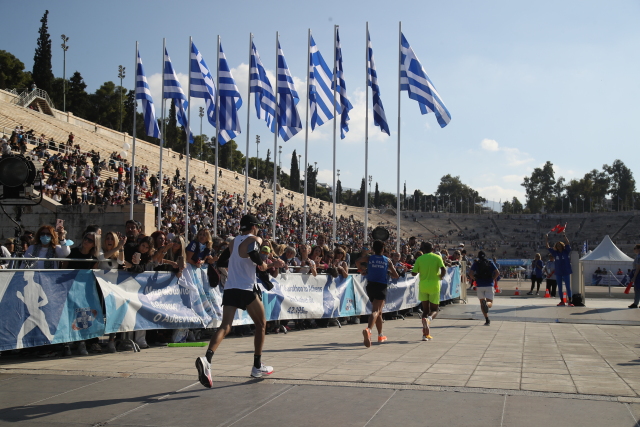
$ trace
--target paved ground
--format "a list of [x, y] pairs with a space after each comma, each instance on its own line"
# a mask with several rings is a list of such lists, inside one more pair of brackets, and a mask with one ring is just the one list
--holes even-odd
[[[304, 423], [312, 425], [433, 425], [534, 426], [595, 425], [636, 426], [640, 413], [640, 327], [621, 324], [501, 321], [498, 312], [509, 301], [516, 310], [560, 310], [547, 305], [537, 308], [534, 300], [498, 298], [491, 327], [484, 327], [480, 321], [454, 319], [457, 310], [478, 311], [477, 302], [471, 299], [469, 305], [447, 306], [434, 324], [432, 342], [422, 342], [420, 323], [416, 317], [384, 322], [389, 342], [367, 349], [362, 346], [361, 324], [267, 336], [263, 360], [275, 367], [274, 375], [263, 381], [248, 380], [253, 351], [251, 338], [228, 338], [214, 355], [215, 389], [206, 391], [196, 381], [194, 358], [205, 353], [203, 348], [153, 348], [137, 353], [123, 353], [49, 359], [21, 359], [3, 356], [0, 362], [0, 424], [21, 421], [20, 425], [99, 425], [195, 425], [288, 425]], [[611, 307], [609, 313], [639, 316], [640, 311]], [[613, 303], [592, 301], [587, 310], [604, 310]], [[585, 309], [565, 308], [566, 317]], [[596, 312], [579, 315], [589, 317], [602, 316]]]

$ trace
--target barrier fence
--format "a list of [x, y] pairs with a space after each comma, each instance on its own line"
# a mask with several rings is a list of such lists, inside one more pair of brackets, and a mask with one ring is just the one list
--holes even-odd
[[[222, 316], [222, 291], [221, 286], [210, 288], [206, 270], [188, 265], [179, 279], [171, 272], [148, 272], [136, 274], [115, 270], [42, 270], [0, 271], [0, 351], [84, 340], [109, 333], [159, 329], [194, 329], [219, 327]], [[327, 275], [314, 276], [296, 273], [283, 273], [271, 280], [275, 286], [270, 292], [262, 291], [262, 297], [267, 320], [326, 319], [371, 314], [371, 305], [365, 293], [366, 278], [360, 275], [350, 275], [346, 278]], [[392, 312], [418, 306], [418, 276], [410, 276], [390, 280], [384, 312]], [[441, 286], [441, 301], [460, 297], [460, 267], [449, 267]], [[240, 325], [253, 323], [246, 312], [238, 309], [233, 324]]]

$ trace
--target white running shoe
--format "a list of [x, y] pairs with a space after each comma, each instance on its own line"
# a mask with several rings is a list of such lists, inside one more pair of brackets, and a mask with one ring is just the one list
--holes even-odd
[[202, 385], [208, 388], [212, 388], [211, 365], [205, 357], [198, 357], [196, 360], [195, 365], [198, 371], [198, 379]]
[[259, 378], [264, 376], [265, 375], [271, 375], [273, 372], [273, 367], [271, 366], [267, 366], [263, 364], [262, 363], [260, 369], [253, 367], [252, 366], [251, 376], [255, 378]]
[[430, 341], [432, 339], [430, 335], [425, 336], [424, 334], [422, 337], [422, 341]]

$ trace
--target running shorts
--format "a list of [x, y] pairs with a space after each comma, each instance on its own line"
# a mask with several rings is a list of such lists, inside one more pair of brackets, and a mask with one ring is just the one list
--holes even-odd
[[242, 310], [246, 310], [246, 307], [250, 304], [256, 299], [256, 295], [254, 291], [245, 290], [237, 289], [227, 289], [223, 291], [222, 306], [228, 306], [235, 307]]
[[378, 282], [368, 281], [366, 288], [366, 292], [369, 299], [372, 303], [375, 300], [386, 300], [387, 292], [387, 284]]
[[493, 286], [479, 286], [476, 291], [477, 293], [477, 297], [480, 299], [488, 299], [493, 300], [495, 295], [495, 290]]
[[419, 287], [419, 301], [426, 301], [430, 302], [434, 304], [440, 304], [440, 282], [436, 285], [424, 286]]

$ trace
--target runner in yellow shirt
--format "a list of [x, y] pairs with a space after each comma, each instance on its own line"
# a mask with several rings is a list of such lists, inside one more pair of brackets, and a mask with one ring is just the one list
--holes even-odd
[[439, 309], [440, 295], [440, 282], [447, 272], [443, 261], [440, 255], [433, 253], [433, 245], [429, 242], [422, 242], [420, 250], [424, 253], [416, 261], [412, 271], [413, 277], [420, 273], [419, 292], [419, 298], [422, 303], [423, 316], [422, 314], [423, 334], [422, 341], [428, 341], [433, 339], [430, 333], [430, 326], [431, 322], [437, 315]]

